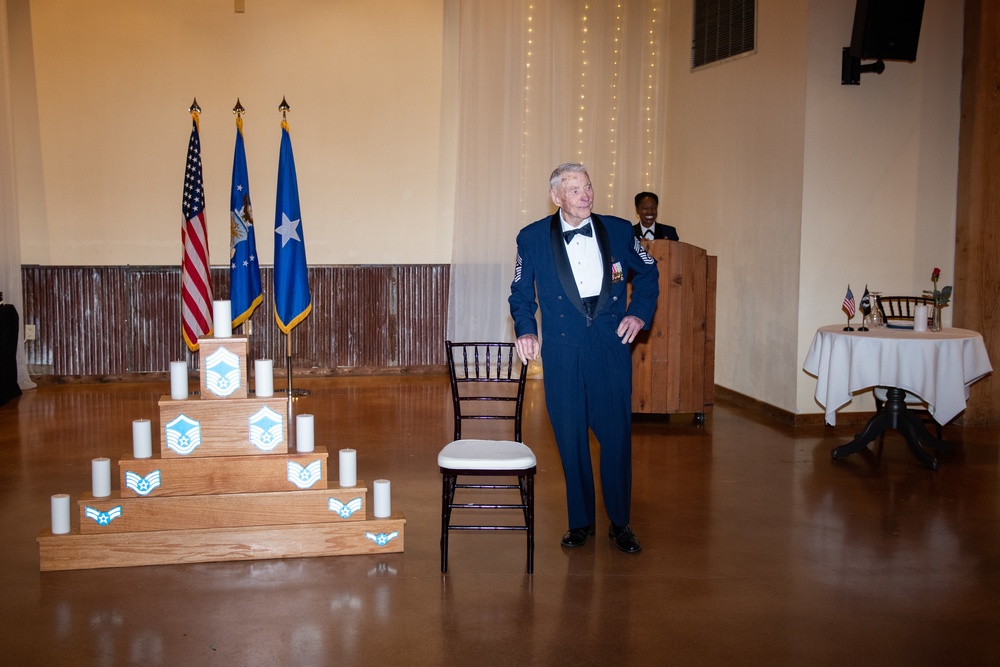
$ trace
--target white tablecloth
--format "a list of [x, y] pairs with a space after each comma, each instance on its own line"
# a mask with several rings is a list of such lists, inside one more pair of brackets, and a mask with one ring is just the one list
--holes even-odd
[[866, 332], [845, 332], [842, 325], [831, 325], [820, 328], [814, 337], [803, 366], [805, 371], [818, 378], [815, 398], [826, 410], [826, 421], [833, 426], [836, 422], [836, 411], [851, 401], [852, 393], [878, 386], [897, 387], [922, 398], [928, 405], [930, 413], [938, 423], [945, 424], [965, 409], [968, 386], [993, 370], [981, 335], [973, 331], [951, 328], [936, 332], [915, 332], [911, 330], [884, 328]]

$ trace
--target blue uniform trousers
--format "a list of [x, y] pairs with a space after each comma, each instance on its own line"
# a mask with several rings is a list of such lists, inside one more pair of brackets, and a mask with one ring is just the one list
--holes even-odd
[[543, 342], [544, 384], [547, 408], [565, 473], [569, 527], [578, 528], [595, 524], [595, 490], [589, 443], [588, 428], [593, 430], [600, 446], [600, 474], [605, 508], [611, 521], [620, 526], [629, 524], [631, 487], [631, 365], [630, 346], [619, 342], [610, 344], [606, 332], [600, 337], [597, 326], [586, 327], [582, 347]]

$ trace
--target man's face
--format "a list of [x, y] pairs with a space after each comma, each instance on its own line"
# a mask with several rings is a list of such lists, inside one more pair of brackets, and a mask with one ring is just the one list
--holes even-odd
[[658, 206], [656, 202], [650, 197], [643, 197], [636, 208], [637, 214], [643, 226], [648, 228], [657, 220]]
[[569, 172], [562, 176], [562, 183], [555, 189], [550, 190], [551, 199], [562, 211], [564, 220], [571, 226], [575, 227], [590, 216], [593, 206], [593, 191], [589, 177], [586, 173], [574, 172]]

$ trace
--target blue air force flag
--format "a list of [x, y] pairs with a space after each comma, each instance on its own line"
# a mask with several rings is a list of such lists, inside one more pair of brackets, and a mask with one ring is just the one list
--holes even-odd
[[236, 327], [249, 318], [262, 300], [261, 278], [257, 254], [242, 123], [242, 118], [237, 115], [237, 130], [233, 164], [230, 212], [231, 223], [230, 262], [230, 297], [232, 313], [232, 326]]
[[275, 225], [274, 280], [275, 318], [280, 330], [286, 334], [307, 317], [311, 310], [311, 299], [308, 281], [308, 273], [301, 220], [296, 174], [288, 124], [283, 120], [278, 172]]

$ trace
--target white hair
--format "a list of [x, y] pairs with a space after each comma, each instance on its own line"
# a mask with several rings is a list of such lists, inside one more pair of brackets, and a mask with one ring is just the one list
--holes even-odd
[[576, 163], [565, 163], [558, 166], [552, 173], [550, 177], [550, 189], [555, 190], [562, 184], [565, 175], [569, 173], [580, 173], [587, 174], [587, 169], [584, 164]]

